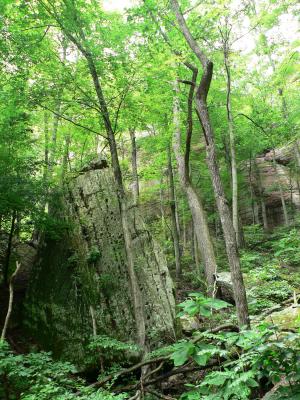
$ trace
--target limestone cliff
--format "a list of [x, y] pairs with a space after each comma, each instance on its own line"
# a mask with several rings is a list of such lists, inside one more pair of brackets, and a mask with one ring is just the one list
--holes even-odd
[[[93, 332], [93, 314], [97, 334], [104, 334], [125, 341], [135, 341], [136, 334], [131, 292], [127, 270], [123, 236], [119, 209], [113, 177], [110, 169], [105, 166], [101, 169], [86, 169], [68, 183], [66, 187], [59, 213], [65, 222], [66, 228], [60, 239], [46, 238], [39, 252], [38, 261], [34, 268], [26, 302], [26, 326], [34, 337], [41, 338], [42, 344], [56, 354], [78, 362], [84, 358], [84, 346]], [[162, 338], [169, 340], [174, 337], [175, 301], [173, 291], [173, 284], [168, 271], [165, 258], [159, 246], [150, 234], [142, 220], [136, 207], [131, 206], [130, 211], [130, 225], [133, 242], [135, 269], [143, 299], [143, 306], [145, 315], [147, 340], [150, 344]]]
[[[292, 218], [294, 208], [300, 208], [300, 189], [296, 171], [300, 164], [298, 163], [297, 154], [295, 150], [296, 143], [290, 143], [283, 147], [275, 149], [275, 153], [268, 150], [263, 153], [252, 160], [251, 171], [251, 177], [249, 173], [249, 162], [245, 171], [246, 183], [251, 194], [252, 204], [252, 211], [249, 203], [250, 195], [248, 199], [242, 199], [242, 217], [244, 222], [248, 223], [252, 222], [253, 214], [256, 214], [255, 219], [257, 223], [262, 221], [260, 202], [260, 197], [263, 196], [265, 204], [269, 227], [271, 228], [283, 224], [284, 220], [280, 190], [281, 185], [284, 199], [287, 205], [290, 216]], [[275, 160], [276, 170], [274, 167], [273, 156]]]

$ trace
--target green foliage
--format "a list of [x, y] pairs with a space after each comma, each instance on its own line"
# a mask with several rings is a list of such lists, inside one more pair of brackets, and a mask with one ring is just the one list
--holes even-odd
[[[0, 342], [0, 382], [2, 382], [0, 389], [0, 397], [4, 396], [4, 392], [9, 393], [9, 399], [13, 400], [17, 399], [24, 400], [102, 400], [119, 400], [124, 399], [124, 395], [115, 396], [105, 391], [92, 389], [87, 386], [84, 381], [74, 376], [77, 371], [73, 365], [67, 362], [53, 361], [49, 353], [31, 353], [23, 355], [15, 355], [9, 348], [7, 342]], [[74, 394], [78, 392], [78, 395]]]
[[71, 225], [70, 222], [63, 218], [54, 216], [55, 215], [44, 213], [40, 213], [42, 214], [37, 215], [36, 221], [36, 227], [45, 233], [46, 238], [54, 241], [58, 241], [63, 238], [67, 231], [71, 229]]
[[213, 310], [219, 310], [232, 306], [225, 301], [218, 299], [214, 298], [206, 298], [203, 294], [199, 293], [190, 293], [188, 299], [178, 305], [178, 307], [183, 310], [178, 314], [178, 316], [182, 315], [187, 314], [191, 316], [200, 315], [206, 317], [210, 317]]
[[287, 232], [278, 240], [272, 243], [272, 248], [274, 252], [275, 257], [276, 257], [284, 264], [292, 265], [292, 266], [296, 265], [300, 266], [300, 240], [299, 229], [294, 228]]
[[100, 259], [101, 255], [101, 254], [98, 247], [97, 246], [93, 246], [90, 250], [87, 258], [87, 262], [90, 264], [94, 264], [95, 263]]
[[127, 358], [130, 358], [130, 355], [135, 355], [139, 353], [139, 348], [136, 344], [122, 342], [114, 338], [104, 335], [97, 335], [91, 337], [88, 345], [87, 346], [88, 351], [88, 355], [86, 359], [86, 363], [92, 365], [96, 365], [103, 370], [103, 366], [117, 369], [119, 369], [121, 364], [125, 362]]
[[195, 385], [193, 390], [184, 394], [181, 399], [188, 400], [196, 399], [203, 400], [224, 399], [245, 400], [250, 399], [254, 388], [260, 387], [260, 382], [263, 378], [272, 383], [276, 383], [283, 377], [292, 382], [299, 382], [300, 376], [299, 334], [291, 334], [283, 337], [279, 337], [275, 330], [265, 325], [262, 325], [254, 329], [237, 333], [224, 333], [215, 335], [202, 333], [203, 338], [207, 337], [214, 342], [217, 348], [222, 349], [223, 355], [226, 354], [226, 360], [222, 365], [222, 370], [209, 372], [199, 384]]
[[247, 247], [257, 249], [266, 242], [267, 238], [265, 233], [261, 225], [256, 225], [252, 224], [254, 225], [249, 225], [244, 227], [244, 231], [245, 241], [247, 245]]

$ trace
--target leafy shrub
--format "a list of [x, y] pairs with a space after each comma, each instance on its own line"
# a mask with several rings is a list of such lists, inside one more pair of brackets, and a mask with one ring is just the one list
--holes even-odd
[[96, 262], [100, 259], [101, 255], [101, 253], [98, 247], [96, 246], [92, 246], [91, 250], [89, 252], [87, 259], [88, 264], [92, 264]]
[[[290, 382], [296, 383], [300, 381], [300, 359], [299, 334], [292, 334], [280, 339], [273, 329], [265, 325], [262, 325], [252, 330], [249, 330], [238, 333], [223, 333], [215, 335], [210, 333], [202, 333], [203, 340], [208, 339], [214, 343], [212, 344], [201, 343], [206, 350], [206, 354], [217, 355], [226, 357], [226, 361], [222, 364], [222, 368], [216, 371], [209, 372], [199, 384], [189, 385], [194, 389], [182, 395], [181, 400], [247, 400], [251, 398], [252, 393], [255, 388], [259, 387], [262, 379], [266, 379], [269, 385], [278, 382], [283, 376]], [[180, 365], [183, 360], [185, 353], [181, 349], [181, 353], [173, 355], [174, 362]], [[193, 356], [191, 345], [185, 347], [186, 354]], [[206, 357], [208, 358], [202, 362], [208, 361], [210, 357]]]
[[128, 358], [128, 354], [135, 354], [139, 352], [139, 348], [137, 345], [130, 343], [125, 343], [111, 337], [104, 335], [97, 335], [91, 337], [90, 341], [87, 347], [89, 351], [88, 362], [92, 364], [100, 364], [101, 370], [103, 370], [104, 366], [118, 366]]
[[183, 310], [177, 315], [180, 316], [186, 314], [191, 316], [200, 315], [206, 317], [212, 316], [212, 310], [218, 310], [226, 308], [232, 306], [225, 301], [218, 299], [212, 298], [208, 298], [204, 296], [200, 293], [190, 293], [188, 299], [178, 305], [178, 307]]
[[245, 241], [247, 245], [251, 248], [255, 247], [256, 248], [260, 247], [263, 245], [266, 240], [266, 235], [261, 225], [250, 225], [244, 227], [244, 231]]
[[76, 369], [73, 365], [67, 362], [53, 361], [50, 354], [45, 352], [37, 353], [31, 353], [23, 355], [15, 355], [10, 349], [7, 343], [0, 341], [0, 398], [8, 398], [12, 400], [79, 400], [120, 400], [125, 398], [124, 395], [115, 396], [105, 391], [94, 389], [85, 385], [85, 382], [81, 379], [73, 377]]
[[280, 239], [272, 243], [272, 247], [275, 253], [274, 254], [281, 262], [290, 265], [300, 265], [300, 239], [299, 230], [293, 229], [284, 234]]
[[244, 251], [246, 250], [242, 251], [241, 252], [240, 258], [242, 270], [245, 271], [249, 271], [253, 270], [253, 268], [257, 267], [261, 264], [262, 260], [262, 257], [260, 253], [252, 251]]
[[51, 240], [57, 241], [63, 238], [66, 232], [72, 228], [71, 223], [68, 221], [60, 217], [55, 217], [54, 215], [50, 215], [50, 214], [45, 213], [41, 215], [40, 214], [37, 220], [35, 221], [36, 225], [37, 228], [45, 233], [46, 238], [50, 239]]

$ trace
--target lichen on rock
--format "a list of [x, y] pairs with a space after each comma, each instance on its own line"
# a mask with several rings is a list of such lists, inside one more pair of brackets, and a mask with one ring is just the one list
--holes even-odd
[[[104, 334], [121, 340], [134, 342], [136, 338], [136, 329], [130, 283], [128, 275], [123, 234], [115, 185], [110, 168], [86, 170], [67, 184], [60, 211], [61, 217], [67, 220], [71, 228], [66, 231], [60, 240], [46, 239], [39, 251], [38, 261], [33, 272], [26, 303], [26, 325], [31, 334], [41, 338], [43, 346], [57, 354], [78, 363], [84, 356], [84, 346], [93, 332], [93, 323], [89, 308], [93, 307], [96, 324], [97, 334]], [[175, 302], [172, 283], [164, 256], [159, 246], [151, 235], [139, 214], [137, 207], [131, 207], [129, 211], [130, 229], [133, 245], [135, 271], [142, 296], [146, 327], [146, 339], [149, 344], [161, 339], [167, 340], [174, 339]]]

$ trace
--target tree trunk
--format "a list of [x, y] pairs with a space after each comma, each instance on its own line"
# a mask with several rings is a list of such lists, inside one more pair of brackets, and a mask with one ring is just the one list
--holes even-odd
[[17, 215], [17, 212], [14, 210], [12, 214], [10, 231], [9, 234], [7, 248], [4, 262], [3, 271], [3, 276], [4, 284], [7, 285], [8, 283], [8, 277], [9, 269], [10, 259], [12, 248], [12, 244], [15, 228], [16, 219]]
[[255, 224], [259, 224], [258, 205], [256, 200], [255, 191], [253, 185], [253, 181], [252, 162], [252, 155], [250, 151], [249, 166], [249, 177], [250, 191], [251, 199], [252, 219], [252, 223]]
[[181, 134], [179, 114], [180, 111], [179, 106], [179, 90], [177, 80], [175, 83], [175, 92], [173, 112], [174, 124], [173, 147], [177, 162], [181, 186], [186, 194], [193, 221], [195, 233], [204, 265], [204, 272], [207, 284], [207, 293], [212, 296], [215, 279], [214, 276], [215, 276], [217, 269], [213, 246], [208, 227], [207, 218], [202, 203], [201, 199], [190, 181], [188, 170], [188, 164], [182, 153], [180, 148], [181, 138]]
[[237, 309], [237, 314], [239, 325], [249, 327], [250, 323], [248, 312], [248, 307], [245, 287], [241, 270], [240, 263], [235, 234], [229, 209], [221, 179], [217, 157], [213, 131], [209, 116], [207, 104], [207, 96], [210, 86], [213, 70], [213, 64], [202, 51], [191, 34], [179, 7], [177, 0], [170, 0], [175, 12], [177, 21], [180, 29], [191, 49], [200, 62], [203, 68], [203, 74], [199, 85], [197, 88], [195, 102], [197, 113], [202, 127], [206, 145], [207, 153], [207, 161], [211, 176], [214, 192], [219, 213], [224, 234], [226, 249], [230, 267], [235, 301]]
[[[80, 38], [76, 37], [58, 20], [65, 34], [69, 39], [78, 49], [86, 60], [89, 72], [92, 79], [99, 106], [101, 116], [103, 120], [109, 146], [111, 156], [111, 160], [114, 177], [117, 187], [117, 192], [122, 224], [127, 260], [128, 273], [130, 280], [137, 334], [137, 341], [141, 348], [145, 350], [146, 346], [145, 327], [145, 319], [143, 307], [143, 301], [142, 294], [139, 287], [135, 271], [132, 246], [132, 239], [130, 234], [128, 218], [128, 211], [127, 202], [120, 165], [118, 156], [117, 145], [109, 111], [100, 82], [92, 53], [87, 43], [82, 27], [77, 24], [78, 34]], [[70, 15], [74, 15], [77, 22], [77, 10], [73, 4], [69, 7], [74, 7]]]
[[231, 159], [231, 167], [232, 189], [232, 215], [233, 227], [235, 232], [237, 245], [240, 248], [242, 245], [242, 239], [240, 235], [239, 217], [238, 204], [238, 183], [237, 168], [236, 159], [235, 144], [234, 129], [234, 125], [231, 108], [231, 78], [229, 58], [229, 52], [228, 45], [227, 41], [224, 45], [224, 61], [226, 73], [227, 83], [227, 99], [226, 104], [228, 125], [229, 139], [229, 143]]
[[44, 162], [43, 179], [44, 183], [46, 186], [47, 187], [48, 176], [49, 172], [49, 116], [47, 111], [44, 111]]
[[134, 203], [136, 205], [138, 204], [139, 192], [139, 182], [137, 164], [137, 155], [136, 140], [135, 133], [134, 129], [130, 129], [131, 147], [131, 154], [132, 174], [133, 179], [132, 182], [132, 188]]
[[166, 222], [164, 208], [163, 188], [162, 186], [163, 184], [163, 176], [160, 181], [160, 205], [161, 221], [161, 225], [164, 238], [167, 240], [168, 238], [166, 227]]
[[199, 246], [198, 247], [196, 232], [194, 228], [193, 230], [193, 238], [192, 238], [194, 250], [194, 258], [197, 272], [198, 271], [200, 271], [200, 263], [198, 250]]
[[12, 311], [13, 303], [13, 297], [14, 293], [13, 288], [13, 281], [15, 277], [18, 273], [21, 266], [22, 265], [18, 262], [17, 261], [16, 268], [9, 281], [9, 295], [8, 308], [4, 324], [1, 335], [1, 339], [0, 340], [3, 341], [5, 340], [6, 334], [8, 327]]
[[258, 166], [257, 166], [255, 158], [254, 159], [254, 165], [255, 173], [257, 181], [258, 188], [260, 200], [261, 210], [262, 217], [264, 230], [267, 231], [269, 228], [266, 206], [264, 196], [264, 190], [262, 184], [260, 172]]
[[71, 137], [69, 133], [65, 135], [65, 143], [63, 155], [62, 161], [61, 174], [61, 182], [63, 182], [66, 174], [68, 170], [69, 153], [69, 149], [71, 141]]
[[179, 237], [177, 228], [176, 217], [176, 209], [175, 192], [173, 172], [172, 163], [171, 150], [169, 145], [168, 148], [168, 168], [169, 182], [170, 204], [171, 217], [172, 231], [173, 242], [175, 258], [176, 272], [176, 277], [179, 281], [182, 272], [181, 267], [180, 250]]

